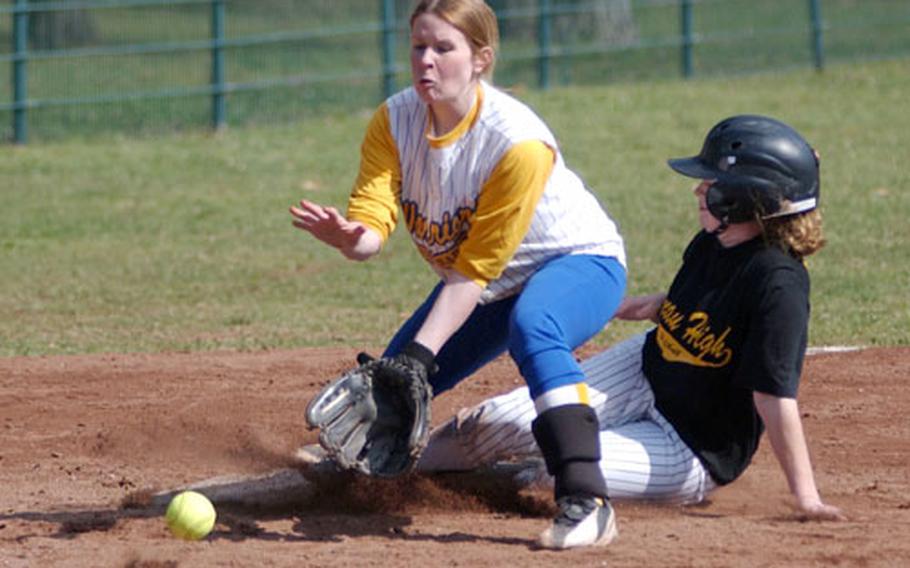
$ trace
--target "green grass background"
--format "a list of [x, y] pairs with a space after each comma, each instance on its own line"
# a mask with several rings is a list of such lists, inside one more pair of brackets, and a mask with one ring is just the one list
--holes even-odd
[[[370, 109], [353, 113], [324, 113], [283, 125], [234, 128], [216, 135], [192, 132], [153, 138], [93, 138], [1, 148], [0, 158], [0, 356], [72, 353], [274, 348], [335, 345], [382, 346], [435, 281], [400, 228], [379, 259], [354, 264], [291, 226], [287, 208], [302, 197], [343, 208], [358, 164], [358, 150]], [[630, 292], [645, 293], [665, 288], [675, 272], [683, 246], [698, 228], [691, 181], [670, 172], [664, 159], [696, 152], [707, 129], [726, 115], [748, 112], [769, 114], [794, 124], [822, 152], [822, 203], [829, 246], [809, 261], [813, 283], [811, 344], [910, 345], [910, 195], [908, 189], [910, 60], [897, 60], [859, 65], [835, 65], [821, 73], [798, 71], [741, 77], [556, 88], [546, 92], [518, 89], [515, 94], [533, 106], [556, 131], [568, 164], [581, 174], [619, 223], [630, 255]], [[593, 340], [604, 345], [641, 328], [640, 324], [617, 323]]]

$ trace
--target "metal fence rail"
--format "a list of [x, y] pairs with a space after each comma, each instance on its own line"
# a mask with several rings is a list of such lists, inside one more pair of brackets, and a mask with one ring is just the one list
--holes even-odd
[[[0, 128], [5, 139], [24, 144], [34, 131], [39, 139], [108, 132], [200, 127], [207, 123], [218, 129], [230, 123], [292, 119], [325, 107], [373, 105], [407, 82], [407, 22], [410, 0], [89, 0], [45, 1], [11, 0], [0, 8], [0, 39], [9, 49], [0, 48], [0, 90]], [[910, 2], [903, 0], [613, 0], [488, 0], [497, 12], [503, 35], [496, 81], [506, 84], [524, 83], [547, 89], [551, 84], [594, 83], [673, 75], [680, 77], [811, 65], [821, 71], [828, 60], [892, 57], [910, 55]]]

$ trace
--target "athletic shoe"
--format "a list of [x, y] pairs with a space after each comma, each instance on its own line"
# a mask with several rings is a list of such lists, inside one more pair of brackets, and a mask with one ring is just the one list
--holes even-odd
[[608, 500], [585, 496], [567, 496], [556, 500], [559, 511], [551, 526], [540, 535], [537, 543], [544, 548], [561, 549], [589, 546], [606, 546], [618, 536], [614, 512]]

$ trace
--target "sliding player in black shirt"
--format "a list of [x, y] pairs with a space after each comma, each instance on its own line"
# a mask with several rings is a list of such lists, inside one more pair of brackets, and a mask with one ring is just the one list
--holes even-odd
[[[615, 317], [628, 320], [653, 320], [657, 327], [581, 362], [587, 379], [587, 395], [600, 420], [600, 464], [610, 497], [676, 502], [700, 502], [711, 490], [734, 481], [748, 467], [765, 429], [798, 508], [809, 518], [843, 520], [841, 510], [824, 502], [817, 489], [796, 398], [806, 348], [809, 317], [809, 276], [802, 260], [824, 246], [818, 209], [819, 185], [818, 154], [794, 129], [776, 120], [760, 116], [742, 115], [723, 120], [709, 132], [699, 155], [668, 162], [678, 173], [701, 180], [695, 189], [702, 229], [686, 247], [681, 266], [667, 293], [625, 298]], [[531, 423], [537, 413], [525, 387], [464, 410], [436, 429], [418, 468], [427, 471], [471, 469], [506, 458], [536, 455]], [[580, 522], [565, 541], [569, 547], [597, 544], [597, 528]]]

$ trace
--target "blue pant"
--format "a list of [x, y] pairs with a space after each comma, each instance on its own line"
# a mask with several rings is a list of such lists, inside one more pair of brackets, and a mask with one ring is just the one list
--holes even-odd
[[[573, 354], [573, 350], [598, 333], [612, 317], [624, 294], [626, 282], [626, 270], [615, 258], [589, 255], [567, 255], [549, 261], [532, 276], [519, 294], [491, 303], [477, 306], [463, 325], [445, 344], [435, 358], [440, 370], [430, 379], [436, 395], [448, 390], [489, 362], [508, 350], [529, 387], [532, 398], [557, 387], [583, 382], [585, 378]], [[384, 355], [394, 355], [413, 339], [432, 307], [442, 287], [441, 282], [393, 337]]]

